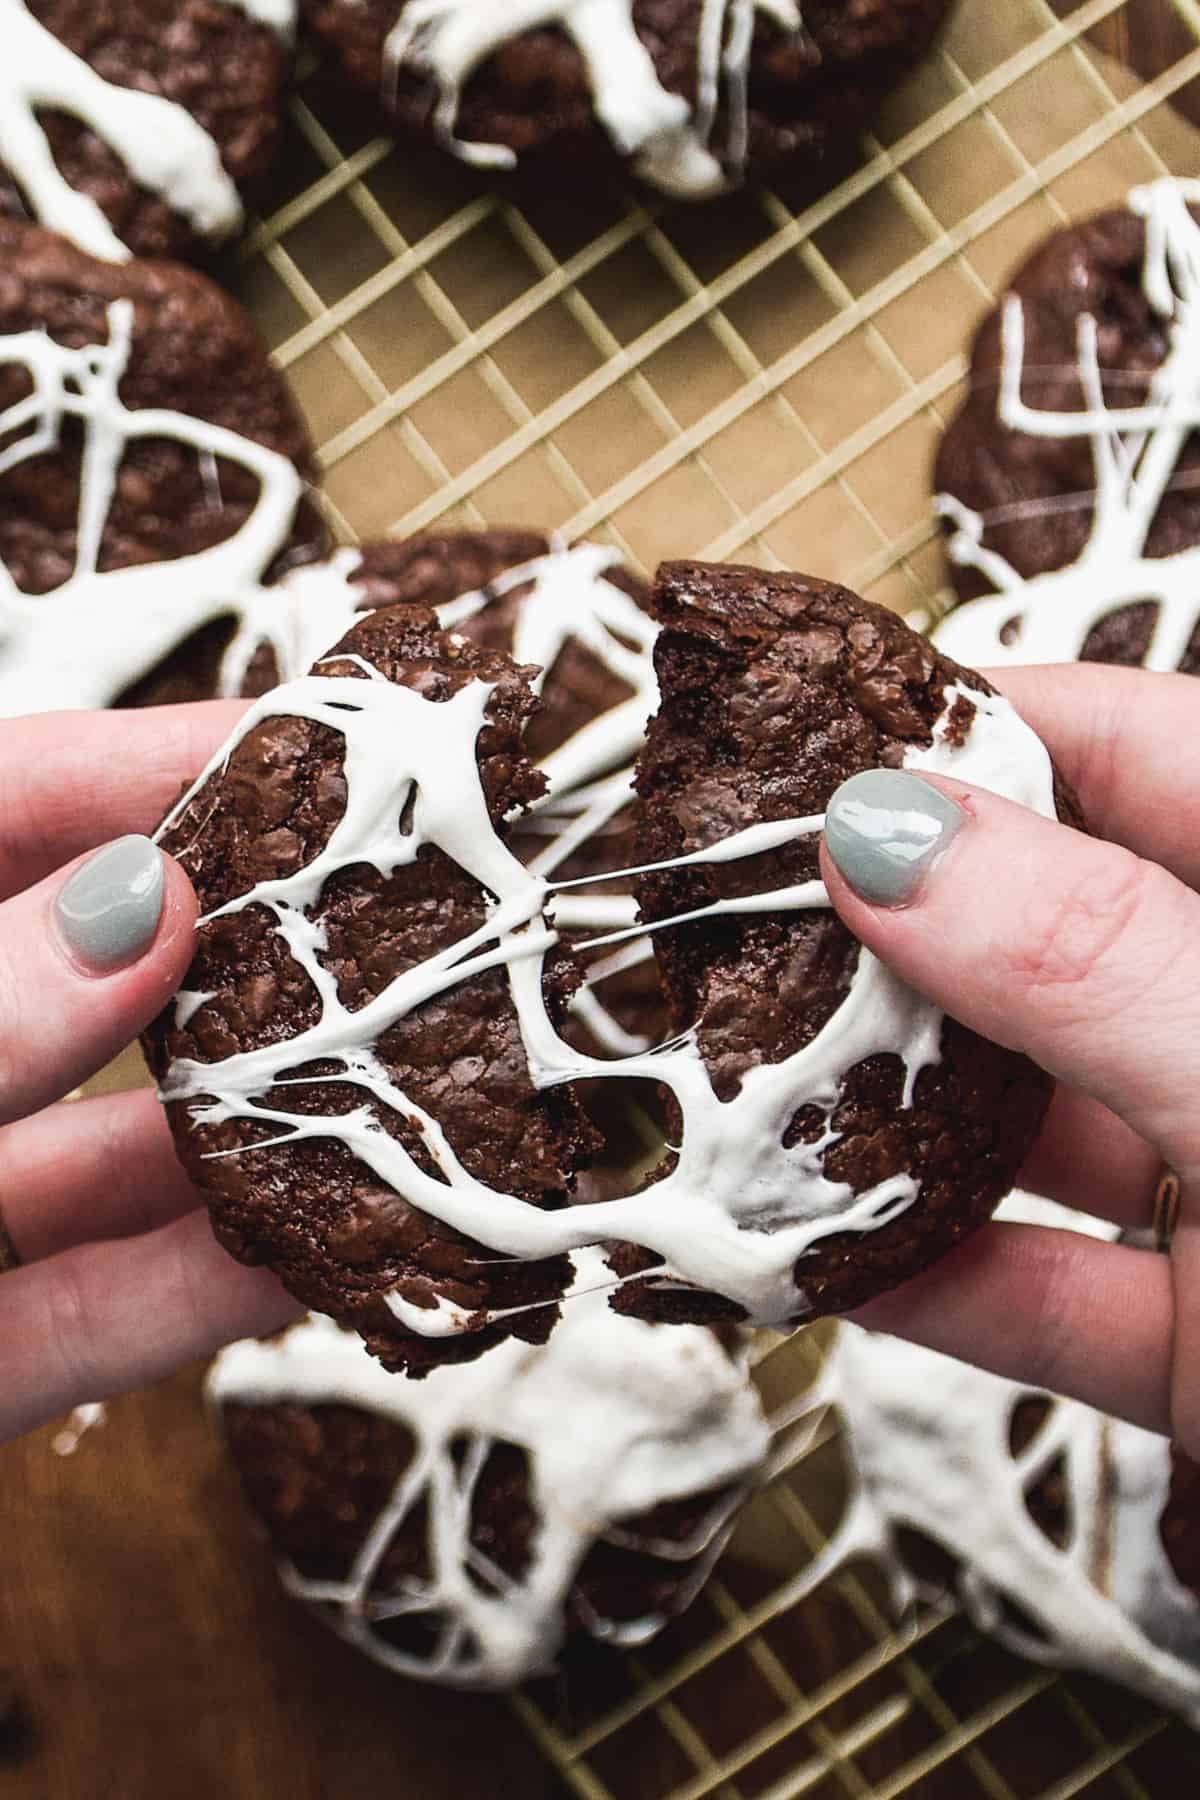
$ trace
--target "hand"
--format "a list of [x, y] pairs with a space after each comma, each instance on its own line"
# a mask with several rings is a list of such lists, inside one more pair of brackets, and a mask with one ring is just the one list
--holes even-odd
[[71, 1102], [59, 1098], [103, 1067], [153, 1017], [181, 982], [192, 955], [196, 901], [183, 871], [141, 837], [92, 861], [96, 847], [126, 834], [150, 833], [185, 781], [206, 761], [238, 716], [236, 703], [52, 716], [0, 723], [0, 1217], [19, 1265], [0, 1274], [0, 1440], [74, 1406], [145, 1384], [234, 1337], [277, 1329], [299, 1310], [269, 1273], [241, 1268], [219, 1248], [175, 1155], [164, 1114], [150, 1088]]
[[[1023, 1176], [1023, 1186], [1127, 1228], [1149, 1227], [1158, 1176], [1165, 1162], [1181, 1177], [1182, 1204], [1170, 1259], [1068, 1233], [1015, 1224], [992, 1224], [923, 1275], [863, 1309], [860, 1322], [925, 1344], [1018, 1380], [1073, 1396], [1176, 1438], [1193, 1457], [1200, 1454], [1200, 892], [1200, 686], [1192, 677], [1081, 665], [1004, 671], [993, 678], [1047, 744], [1101, 842], [948, 779], [933, 784], [958, 804], [950, 808], [935, 794], [927, 827], [911, 814], [899, 824], [910, 854], [924, 836], [914, 893], [895, 905], [896, 861], [878, 847], [887, 818], [858, 819], [834, 796], [821, 857], [833, 904], [851, 930], [910, 982], [967, 1026], [1040, 1062], [1059, 1082], [1048, 1120]], [[876, 797], [913, 776], [871, 775]], [[877, 896], [874, 904], [849, 885], [844, 870]]]

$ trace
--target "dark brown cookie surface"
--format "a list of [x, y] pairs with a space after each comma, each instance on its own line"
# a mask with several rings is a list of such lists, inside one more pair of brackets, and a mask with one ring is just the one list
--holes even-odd
[[[349, 82], [375, 97], [392, 126], [407, 135], [438, 139], [469, 160], [534, 163], [543, 179], [561, 187], [564, 167], [576, 180], [588, 165], [611, 162], [615, 147], [650, 183], [686, 197], [703, 197], [730, 181], [818, 163], [829, 145], [852, 136], [930, 45], [947, 11], [947, 0], [827, 0], [757, 0], [737, 13], [723, 0], [614, 0], [598, 7], [560, 0], [533, 29], [512, 29], [503, 0], [445, 6], [414, 0], [303, 0], [304, 17]], [[456, 85], [451, 72], [467, 38], [477, 50], [468, 79]], [[700, 93], [716, 89], [715, 113]], [[753, 38], [743, 31], [753, 16]]]
[[510, 1341], [481, 1361], [441, 1369], [419, 1385], [382, 1372], [354, 1337], [312, 1317], [271, 1342], [232, 1345], [215, 1362], [208, 1382], [247, 1498], [283, 1568], [286, 1584], [361, 1650], [398, 1672], [461, 1686], [498, 1687], [549, 1671], [566, 1639], [588, 1635], [609, 1643], [644, 1643], [688, 1604], [712, 1566], [740, 1505], [757, 1481], [770, 1438], [741, 1341], [702, 1331], [649, 1326], [613, 1314], [605, 1304], [602, 1257], [584, 1252], [551, 1343], [532, 1347]]
[[[982, 698], [993, 690], [937, 653], [893, 615], [828, 583], [731, 566], [677, 563], [661, 569], [654, 602], [662, 627], [657, 654], [664, 699], [639, 767], [639, 863], [667, 862], [766, 821], [819, 815], [838, 784], [866, 768], [899, 765], [932, 742], [940, 720], [951, 743], [985, 727], [972, 700], [952, 697], [956, 683]], [[907, 1104], [905, 1069], [898, 1041], [840, 1071], [835, 1107], [803, 1105], [786, 1124], [784, 1143], [835, 1138], [819, 1161], [824, 1177], [860, 1193], [903, 1174], [917, 1178], [919, 1194], [899, 1215], [866, 1231], [820, 1236], [795, 1263], [795, 1282], [813, 1313], [845, 1311], [916, 1273], [985, 1221], [1012, 1184], [1043, 1117], [1052, 1084], [1034, 1065], [943, 1019], [939, 1058], [921, 1070]], [[692, 1027], [717, 1097], [728, 1103], [761, 1068], [794, 1057], [832, 1025], [860, 975], [860, 947], [830, 909], [737, 914], [675, 926], [656, 934], [657, 957], [676, 1030]], [[737, 862], [668, 869], [638, 879], [643, 917], [662, 919], [818, 879], [818, 836], [811, 833], [780, 849]], [[707, 1301], [669, 1287], [659, 1296], [633, 1285], [615, 1303], [658, 1317], [706, 1316]], [[622, 1250], [616, 1266], [627, 1273], [639, 1262]]]
[[1160, 1522], [1160, 1530], [1164, 1547], [1177, 1579], [1195, 1595], [1200, 1606], [1200, 1465], [1177, 1447], [1172, 1448], [1172, 1476], [1169, 1498]]
[[[408, 1204], [345, 1143], [322, 1130], [254, 1155], [246, 1147], [277, 1132], [248, 1117], [205, 1123], [188, 1100], [171, 1108], [180, 1154], [210, 1203], [218, 1238], [241, 1260], [270, 1263], [299, 1300], [358, 1328], [384, 1362], [421, 1371], [435, 1362], [477, 1355], [508, 1331], [534, 1342], [548, 1334], [568, 1271], [566, 1261], [509, 1262]], [[375, 1081], [389, 1080], [394, 1098], [375, 1102], [357, 1085], [322, 1082], [341, 1067], [321, 1050], [292, 1059], [308, 1079], [268, 1095], [269, 1106], [286, 1115], [346, 1115], [365, 1102], [374, 1130], [388, 1134], [431, 1179], [441, 1165], [408, 1106], [434, 1119], [452, 1158], [473, 1181], [537, 1207], [559, 1207], [588, 1138], [586, 1125], [565, 1092], [538, 1093], [526, 1063], [517, 1014], [501, 967], [435, 988], [428, 1001], [381, 1025], [371, 1053]], [[188, 868], [206, 915], [264, 884], [285, 882], [327, 849], [349, 804], [346, 754], [335, 707], [328, 720], [266, 715], [166, 832], [163, 842]], [[484, 927], [487, 896], [478, 879], [428, 840], [415, 858], [380, 871], [365, 843], [314, 894], [306, 915], [320, 927], [319, 965], [336, 984], [336, 1008], [360, 1012], [408, 971], [419, 969]], [[366, 615], [321, 668], [347, 689], [375, 674], [439, 708], [491, 684], [476, 762], [490, 827], [539, 796], [544, 782], [522, 751], [521, 728], [533, 705], [527, 684], [508, 660], [445, 633], [423, 607], [394, 607]], [[189, 991], [208, 996], [186, 1019], [168, 1010], [147, 1036], [148, 1055], [160, 1077], [178, 1057], [208, 1064], [300, 1038], [327, 1020], [331, 1010], [282, 935], [268, 906], [255, 903], [205, 924], [187, 981]], [[490, 1310], [507, 1315], [505, 1325], [451, 1336], [417, 1337], [388, 1309], [384, 1294], [427, 1311], [444, 1299], [477, 1323]], [[576, 977], [554, 958], [545, 975], [546, 1005], [561, 1020]], [[379, 758], [405, 755], [403, 721], [372, 747]]]
[[[1047, 753], [1006, 704], [887, 614], [821, 582], [701, 565], [669, 565], [656, 593], [663, 706], [641, 760], [639, 856], [653, 864], [696, 858], [638, 881], [647, 926], [575, 932], [574, 960], [544, 927], [577, 891], [524, 868], [503, 846], [523, 807], [536, 819], [544, 784], [520, 743], [537, 676], [410, 603], [369, 614], [308, 679], [264, 700], [168, 828], [210, 916], [180, 1004], [149, 1035], [187, 1168], [209, 1195], [221, 1240], [244, 1259], [270, 1261], [301, 1300], [357, 1327], [387, 1364], [418, 1369], [472, 1355], [509, 1331], [540, 1342], [553, 1321], [568, 1250], [613, 1241], [623, 1309], [678, 1320], [746, 1316], [777, 1323], [852, 1306], [920, 1269], [984, 1219], [1021, 1164], [1049, 1097], [1046, 1077], [947, 1022], [857, 948], [811, 884], [822, 807], [841, 778], [883, 760], [973, 775], [975, 755], [1017, 769], [1027, 803], [1054, 810]], [[571, 1039], [567, 1014], [595, 953], [654, 936], [678, 1035], [656, 1049], [598, 1061]], [[615, 1099], [637, 1086], [673, 1096], [669, 1160], [645, 1185], [576, 1181], [599, 1148], [578, 1104], [587, 1089]], [[744, 831], [773, 834], [769, 851], [731, 842]], [[629, 1116], [588, 1105], [619, 1136]]]
[[[1174, 441], [1175, 423], [1161, 407], [1188, 407], [1185, 361], [1195, 328], [1190, 285], [1182, 258], [1200, 242], [1200, 226], [1176, 184], [1165, 181], [1131, 196], [1132, 204], [1053, 234], [1017, 272], [1001, 305], [984, 320], [972, 349], [966, 399], [943, 437], [934, 472], [935, 493], [948, 498], [951, 575], [960, 600], [985, 599], [986, 606], [954, 613], [938, 635], [952, 653], [987, 665], [1002, 661], [1086, 660], [1200, 672], [1200, 611], [1194, 578], [1173, 561], [1200, 546], [1200, 433], [1190, 429]], [[1133, 460], [1104, 474], [1119, 430]], [[1025, 410], [1019, 419], [1009, 411], [1015, 396]], [[1134, 447], [1140, 424], [1146, 441]]]
[[[32, 215], [101, 254], [113, 255], [120, 244], [138, 256], [187, 256], [238, 228], [240, 193], [253, 192], [271, 165], [278, 144], [290, 50], [286, 0], [260, 6], [237, 0], [10, 0], [5, 30], [18, 36], [5, 47], [18, 62], [23, 82], [4, 101], [13, 110], [26, 101], [62, 183], [24, 157], [0, 169], [0, 211], [16, 218]], [[47, 94], [69, 95], [71, 104], [49, 105]], [[50, 37], [30, 29], [28, 17]]]
[[311, 456], [308, 436], [287, 387], [242, 309], [204, 276], [174, 263], [98, 261], [42, 229], [0, 219], [0, 349], [0, 413], [6, 465], [0, 473], [0, 557], [21, 594], [42, 597], [0, 648], [0, 688], [24, 689], [24, 705], [88, 705], [198, 698], [215, 691], [216, 673], [243, 591], [321, 547], [324, 533], [301, 495]]

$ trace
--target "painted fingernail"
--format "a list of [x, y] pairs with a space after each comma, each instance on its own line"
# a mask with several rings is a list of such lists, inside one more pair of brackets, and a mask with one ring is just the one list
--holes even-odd
[[164, 888], [164, 866], [161, 852], [147, 836], [129, 835], [112, 842], [96, 853], [69, 878], [54, 902], [58, 923], [69, 948], [87, 968], [104, 974], [132, 961], [148, 948], [156, 933], [162, 911]]
[[863, 772], [845, 781], [835, 792], [826, 811], [825, 842], [836, 868], [861, 897], [876, 906], [901, 907], [914, 898], [928, 872], [953, 839], [966, 818], [962, 809], [942, 792], [918, 776], [903, 770], [876, 769]]

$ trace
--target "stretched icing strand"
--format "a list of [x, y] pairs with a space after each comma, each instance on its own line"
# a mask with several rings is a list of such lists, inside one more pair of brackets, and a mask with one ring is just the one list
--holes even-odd
[[[274, 1145], [316, 1138], [339, 1142], [409, 1203], [502, 1255], [535, 1260], [611, 1239], [642, 1245], [662, 1262], [665, 1278], [727, 1295], [756, 1323], [785, 1325], [806, 1315], [793, 1266], [818, 1240], [834, 1232], [873, 1230], [911, 1206], [919, 1189], [911, 1174], [896, 1174], [859, 1193], [823, 1173], [824, 1154], [839, 1137], [831, 1121], [848, 1071], [871, 1055], [894, 1054], [903, 1063], [906, 1106], [921, 1070], [939, 1059], [942, 1015], [862, 949], [843, 1002], [813, 1040], [781, 1062], [750, 1069], [733, 1099], [717, 1100], [693, 1033], [651, 1051], [603, 1060], [574, 1051], [553, 1028], [543, 997], [543, 962], [557, 939], [546, 918], [546, 878], [518, 862], [491, 826], [475, 755], [492, 689], [476, 679], [439, 704], [361, 664], [359, 676], [314, 673], [256, 701], [164, 825], [183, 821], [196, 795], [251, 730], [268, 717], [306, 717], [343, 738], [346, 809], [320, 853], [293, 875], [259, 884], [223, 905], [213, 918], [265, 906], [289, 953], [311, 980], [321, 1009], [317, 1023], [289, 1039], [207, 1064], [182, 1057], [172, 1062], [162, 1090], [163, 1100], [189, 1102], [197, 1122], [239, 1120], [272, 1128], [263, 1140], [222, 1154], [252, 1157]], [[462, 1166], [436, 1120], [396, 1087], [374, 1049], [380, 1034], [426, 1000], [495, 967], [505, 969], [532, 1080], [540, 1090], [580, 1079], [647, 1079], [671, 1090], [682, 1120], [674, 1166], [636, 1195], [550, 1213], [490, 1188]], [[344, 1007], [322, 958], [323, 938], [317, 908], [324, 882], [339, 870], [366, 863], [385, 875], [412, 862], [426, 843], [440, 848], [492, 897], [485, 923], [457, 943], [405, 972], [355, 1012]], [[1045, 749], [1004, 700], [953, 685], [928, 747], [910, 747], [905, 766], [949, 773], [1054, 816], [1051, 768]], [[361, 1103], [338, 1115], [295, 1115], [272, 1102], [290, 1070], [314, 1059], [329, 1060]], [[472, 1322], [445, 1309], [408, 1309], [393, 1295], [388, 1302], [407, 1327], [442, 1336]], [[727, 904], [777, 911], [828, 904], [817, 883]], [[404, 1113], [438, 1174], [422, 1168], [377, 1120], [380, 1106]], [[688, 859], [719, 861], [758, 852], [764, 840], [756, 829]], [[824, 1131], [785, 1145], [787, 1125], [802, 1106], [825, 1117]], [[772, 843], [813, 834], [820, 819], [771, 824]], [[964, 698], [976, 709], [964, 740], [949, 722]], [[666, 927], [624, 926], [607, 940]]]
[[[347, 630], [359, 599], [348, 582], [344, 560], [320, 580], [314, 571], [299, 571], [280, 588], [262, 588], [261, 577], [287, 540], [304, 484], [289, 458], [221, 426], [164, 408], [126, 408], [118, 390], [129, 359], [135, 308], [124, 298], [109, 305], [107, 342], [68, 349], [37, 329], [0, 338], [0, 365], [13, 365], [27, 372], [32, 391], [0, 413], [0, 474], [59, 446], [65, 421], [78, 420], [83, 434], [75, 565], [67, 580], [46, 594], [24, 594], [0, 562], [0, 717], [64, 708], [106, 707], [201, 626], [217, 619], [234, 619], [237, 631], [223, 662], [220, 691], [235, 695], [255, 649], [268, 642], [285, 674], [304, 667]], [[171, 560], [111, 570], [98, 568], [103, 530], [126, 449], [141, 439], [169, 438], [194, 450], [199, 458], [223, 458], [253, 473], [261, 487], [252, 511], [235, 533], [211, 548]]]
[[1008, 295], [1002, 312], [1002, 360], [997, 414], [1004, 429], [1046, 439], [1089, 438], [1093, 447], [1094, 494], [1080, 497], [1094, 513], [1089, 539], [1075, 562], [1026, 579], [982, 540], [993, 515], [975, 514], [948, 493], [938, 497], [934, 506], [953, 526], [947, 550], [952, 562], [977, 570], [996, 592], [960, 605], [938, 626], [933, 638], [948, 655], [977, 666], [1078, 660], [1092, 630], [1113, 611], [1138, 602], [1154, 602], [1156, 615], [1144, 666], [1161, 671], [1179, 668], [1200, 619], [1200, 545], [1163, 558], [1145, 554], [1149, 535], [1190, 435], [1200, 426], [1200, 228], [1187, 208], [1200, 202], [1200, 182], [1166, 180], [1132, 191], [1128, 205], [1147, 222], [1143, 289], [1152, 307], [1167, 323], [1168, 352], [1138, 405], [1108, 405], [1098, 358], [1096, 320], [1086, 313], [1078, 321], [1078, 369], [1086, 405], [1081, 411], [1043, 411], [1022, 399], [1025, 354], [1024, 308], [1019, 295]]
[[[904, 1613], [923, 1591], [901, 1556], [901, 1532], [912, 1529], [942, 1546], [960, 1564], [954, 1595], [974, 1624], [1023, 1657], [1055, 1667], [1085, 1669], [1126, 1684], [1200, 1728], [1200, 1602], [1175, 1578], [1157, 1527], [1169, 1493], [1171, 1462], [1168, 1440], [1071, 1401], [1039, 1393], [906, 1342], [842, 1324], [830, 1361], [803, 1408], [811, 1416], [832, 1405], [841, 1416], [851, 1487], [841, 1527], [803, 1577], [797, 1602], [850, 1561], [868, 1556], [886, 1572], [897, 1610]], [[1110, 1227], [1019, 1193], [1005, 1202], [998, 1216], [1111, 1237]], [[1068, 1537], [1060, 1548], [1036, 1523], [1026, 1499], [1050, 1474], [1061, 1480]], [[1029, 1399], [1049, 1403], [1047, 1420], [1014, 1456], [1009, 1440], [1014, 1410]]]
[[[164, 97], [107, 81], [30, 13], [22, 0], [0, 0], [0, 157], [37, 221], [70, 238], [89, 254], [110, 261], [125, 261], [130, 254], [94, 200], [70, 186], [59, 171], [37, 115], [44, 108], [66, 113], [82, 122], [116, 153], [140, 185], [161, 196], [205, 238], [219, 241], [239, 228], [243, 215], [241, 202], [212, 137], [184, 107]], [[294, 22], [294, 0], [224, 0], [289, 36]]]
[[[550, 1668], [564, 1636], [567, 1599], [588, 1551], [597, 1540], [691, 1566], [674, 1611], [703, 1583], [764, 1463], [769, 1433], [742, 1354], [732, 1359], [705, 1328], [659, 1328], [614, 1314], [607, 1304], [607, 1270], [598, 1251], [577, 1255], [571, 1303], [547, 1345], [534, 1348], [509, 1339], [476, 1363], [435, 1369], [421, 1384], [384, 1372], [354, 1335], [315, 1315], [277, 1341], [238, 1343], [220, 1354], [210, 1373], [207, 1392], [217, 1405], [348, 1405], [397, 1421], [413, 1435], [413, 1455], [343, 1582], [307, 1580], [288, 1564], [281, 1572], [289, 1591], [319, 1608], [345, 1639], [396, 1672], [466, 1687], [506, 1687]], [[471, 1540], [473, 1490], [495, 1444], [517, 1445], [526, 1452], [536, 1525], [530, 1564], [519, 1577], [506, 1575]], [[429, 1575], [383, 1588], [377, 1574], [390, 1545], [424, 1506]], [[655, 1539], [627, 1524], [662, 1503], [714, 1494], [688, 1540]], [[646, 1642], [667, 1620], [659, 1613], [632, 1620], [587, 1617], [591, 1635], [625, 1646]], [[436, 1629], [436, 1642], [428, 1657], [400, 1650], [378, 1634], [378, 1625], [402, 1616], [426, 1621]]]
[[[539, 764], [547, 778], [547, 793], [522, 822], [522, 833], [546, 836], [546, 848], [533, 859], [534, 870], [546, 876], [595, 838], [633, 798], [633, 762], [660, 698], [652, 654], [658, 628], [652, 618], [622, 589], [606, 577], [621, 559], [613, 549], [586, 543], [569, 550], [556, 536], [548, 553], [503, 572], [486, 586], [435, 608], [442, 627], [452, 629], [512, 594], [517, 594], [511, 654], [517, 663], [538, 668], [533, 690], [540, 694], [570, 640], [632, 691], [628, 697], [581, 726]], [[649, 1050], [650, 1041], [626, 1031], [601, 1000], [595, 988], [617, 969], [595, 966], [570, 1006], [604, 1048], [619, 1055]], [[631, 925], [637, 913], [632, 897], [589, 897], [552, 903], [553, 923], [567, 930], [614, 921]], [[624, 968], [653, 957], [648, 943], [637, 946]]]
[[668, 193], [695, 198], [722, 191], [730, 182], [711, 145], [724, 80], [728, 94], [729, 140], [726, 155], [735, 182], [742, 177], [746, 156], [749, 64], [756, 14], [761, 11], [784, 32], [799, 33], [803, 23], [797, 0], [701, 0], [698, 40], [698, 81], [694, 106], [661, 85], [653, 60], [634, 27], [633, 0], [408, 0], [385, 44], [385, 80], [393, 91], [402, 67], [430, 76], [438, 88], [434, 125], [443, 144], [466, 162], [486, 167], [513, 167], [518, 158], [502, 145], [465, 141], [456, 134], [462, 92], [474, 71], [513, 37], [541, 27], [556, 26], [569, 37], [584, 60], [593, 91], [595, 111], [620, 154], [632, 157], [639, 176]]

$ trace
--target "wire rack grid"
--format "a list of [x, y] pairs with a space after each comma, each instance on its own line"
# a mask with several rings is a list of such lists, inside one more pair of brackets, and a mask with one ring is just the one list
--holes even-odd
[[[294, 101], [285, 190], [245, 243], [232, 277], [292, 380], [317, 437], [329, 523], [347, 541], [441, 525], [528, 524], [605, 538], [647, 572], [663, 555], [698, 555], [812, 569], [922, 620], [938, 615], [948, 596], [927, 490], [929, 457], [963, 384], [970, 333], [1014, 263], [1049, 230], [1165, 173], [1195, 172], [1200, 94], [1200, 0], [1160, 0], [1146, 70], [1148, 0], [959, 0], [940, 49], [894, 99], [858, 156], [825, 191], [759, 192], [691, 211], [593, 190], [547, 199], [515, 188], [490, 191], [457, 165], [399, 152], [311, 78]], [[834, 1426], [752, 1505], [718, 1577], [686, 1621], [642, 1658], [610, 1658], [570, 1688], [522, 1696], [517, 1708], [569, 1793], [587, 1800], [888, 1800], [906, 1793], [928, 1800], [1157, 1800], [1196, 1790], [1200, 1756], [1190, 1735], [1111, 1689], [1024, 1666], [976, 1638], [947, 1604], [897, 1630], [869, 1573], [846, 1573], [813, 1601], [795, 1606], [797, 1577], [837, 1520], [839, 1463]], [[819, 1356], [820, 1332], [775, 1350], [761, 1365], [767, 1390], [782, 1398], [804, 1387]]]

